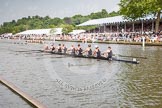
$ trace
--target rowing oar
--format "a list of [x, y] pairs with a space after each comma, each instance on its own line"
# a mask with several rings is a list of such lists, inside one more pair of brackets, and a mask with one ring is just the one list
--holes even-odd
[[117, 55], [121, 57], [127, 57], [134, 58], [138, 58], [147, 59], [147, 57], [143, 57], [133, 56], [128, 56], [117, 54], [112, 55], [115, 56]]
[[17, 52], [43, 52], [43, 50], [20, 50], [18, 51], [14, 51]]

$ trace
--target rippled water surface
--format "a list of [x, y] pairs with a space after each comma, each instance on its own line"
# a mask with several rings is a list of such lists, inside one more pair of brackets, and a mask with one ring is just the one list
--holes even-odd
[[[22, 90], [33, 97], [41, 102], [45, 105], [50, 108], [120, 108], [118, 107], [126, 108], [124, 107], [133, 108], [160, 108], [162, 105], [162, 47], [147, 47], [144, 49], [140, 46], [111, 44], [114, 54], [128, 55], [130, 56], [147, 57], [147, 59], [137, 58], [140, 62], [140, 64], [133, 64], [121, 62], [114, 61], [108, 62], [108, 61], [79, 58], [74, 58], [61, 55], [53, 55], [46, 53], [42, 53], [38, 51], [44, 46], [40, 44], [15, 44], [15, 42], [10, 40], [0, 40], [0, 75], [17, 86]], [[107, 48], [108, 45], [104, 44], [98, 44], [102, 51]], [[1, 93], [8, 94], [8, 92], [0, 86]], [[64, 42], [68, 47], [72, 44], [77, 45], [77, 43]], [[80, 43], [84, 48], [88, 45]], [[94, 48], [94, 44], [92, 44], [92, 48]], [[4, 102], [0, 101], [0, 105]], [[126, 59], [132, 59], [131, 57]], [[9, 94], [11, 98], [13, 96]], [[0, 98], [3, 98], [3, 94]], [[6, 101], [6, 107], [8, 105]]]
[[32, 108], [32, 106], [31, 106], [25, 101], [17, 95], [11, 91], [6, 87], [4, 85], [0, 84], [0, 108], [23, 108], [21, 107], [26, 108]]

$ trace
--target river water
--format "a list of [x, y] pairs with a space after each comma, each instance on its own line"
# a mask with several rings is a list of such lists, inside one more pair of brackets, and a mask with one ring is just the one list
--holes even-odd
[[[160, 108], [162, 105], [162, 47], [147, 47], [144, 49], [140, 46], [129, 45], [105, 44], [98, 44], [102, 52], [108, 47], [106, 46], [111, 46], [114, 54], [119, 54], [123, 55], [143, 57], [147, 57], [147, 59], [137, 58], [140, 62], [140, 64], [133, 64], [121, 62], [114, 61], [108, 62], [109, 61], [98, 60], [79, 58], [74, 58], [61, 55], [53, 55], [46, 53], [39, 52], [38, 50], [42, 49], [43, 45], [41, 44], [17, 44], [12, 40], [0, 40], [0, 75], [6, 79], [14, 84], [22, 90], [45, 105], [49, 108], [121, 108]], [[19, 102], [18, 106], [26, 107], [26, 104], [23, 104], [21, 98], [8, 95], [14, 100], [16, 97], [15, 104]], [[8, 100], [4, 100], [9, 102], [0, 101], [0, 105], [3, 105], [3, 108], [9, 108], [12, 103]], [[8, 92], [2, 87], [0, 87], [1, 94], [8, 94]], [[78, 43], [63, 42], [66, 46], [70, 47], [71, 44], [77, 45]], [[0, 95], [0, 98], [3, 99], [6, 95]], [[87, 44], [80, 43], [85, 48]], [[92, 44], [93, 49], [96, 44]], [[60, 42], [56, 42], [55, 44], [62, 43]], [[132, 59], [131, 57], [126, 59]]]

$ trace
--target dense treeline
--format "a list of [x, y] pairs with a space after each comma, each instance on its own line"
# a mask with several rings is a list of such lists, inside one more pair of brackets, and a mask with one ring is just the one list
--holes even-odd
[[12, 33], [14, 34], [25, 30], [36, 29], [53, 28], [57, 27], [68, 28], [63, 30], [65, 31], [63, 32], [67, 33], [73, 29], [77, 29], [82, 28], [83, 30], [83, 28], [87, 30], [94, 28], [94, 26], [84, 27], [77, 27], [76, 25], [80, 24], [86, 21], [93, 19], [97, 19], [102, 18], [115, 16], [119, 15], [119, 12], [112, 11], [114, 12], [109, 13], [104, 9], [103, 8], [100, 12], [92, 13], [89, 15], [84, 16], [79, 14], [71, 17], [66, 17], [62, 19], [57, 17], [53, 18], [48, 17], [50, 16], [41, 17], [37, 15], [36, 16], [32, 16], [24, 17], [22, 19], [14, 20], [10, 21], [12, 22], [4, 22], [0, 27], [0, 34], [7, 33]]

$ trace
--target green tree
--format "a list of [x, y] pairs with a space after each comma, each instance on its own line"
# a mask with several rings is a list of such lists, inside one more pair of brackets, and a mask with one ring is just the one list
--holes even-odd
[[102, 9], [101, 12], [92, 13], [88, 16], [92, 19], [95, 19], [104, 18], [108, 17], [108, 12], [104, 9]]
[[154, 15], [156, 19], [156, 23], [155, 30], [157, 33], [159, 29], [160, 17], [162, 10], [162, 4], [161, 0], [121, 0], [119, 4], [120, 8], [120, 13], [126, 17], [134, 20], [141, 17], [146, 17], [148, 15]]
[[108, 16], [111, 17], [120, 15], [119, 12], [112, 11], [111, 14], [110, 12]]
[[62, 31], [64, 34], [68, 34], [70, 31], [71, 33], [74, 28], [74, 26], [66, 24], [67, 25], [61, 25], [62, 29], [63, 27]]
[[77, 25], [80, 24], [83, 17], [82, 15], [76, 15], [72, 17], [72, 23], [73, 25]]
[[58, 26], [63, 23], [62, 19], [55, 17], [57, 18], [50, 19], [49, 22], [51, 26], [52, 24], [56, 26]]
[[72, 22], [70, 17], [66, 17], [62, 20], [67, 24], [71, 24]]
[[[66, 34], [70, 32], [73, 28], [77, 29], [81, 28], [76, 26], [77, 25], [84, 22], [89, 20], [92, 19], [104, 18], [110, 16], [114, 16], [118, 14], [119, 13], [113, 12], [108, 14], [106, 10], [104, 9], [102, 9], [102, 10], [98, 12], [92, 13], [89, 15], [84, 16], [79, 14], [72, 17], [66, 17], [62, 19], [55, 17], [56, 18], [51, 18], [48, 16], [42, 17], [37, 15], [33, 16], [22, 17], [22, 18], [17, 20], [13, 20], [10, 22], [4, 22], [0, 27], [0, 34], [6, 33], [10, 33], [10, 32], [14, 33], [14, 34], [25, 30], [47, 28], [63, 27], [64, 28], [63, 30]], [[81, 29], [90, 30], [94, 28], [95, 27], [87, 26], [86, 26]]]
[[102, 9], [101, 13], [101, 17], [104, 18], [108, 17], [108, 12], [104, 9]]
[[56, 26], [51, 24], [50, 23], [49, 28], [55, 28]]

